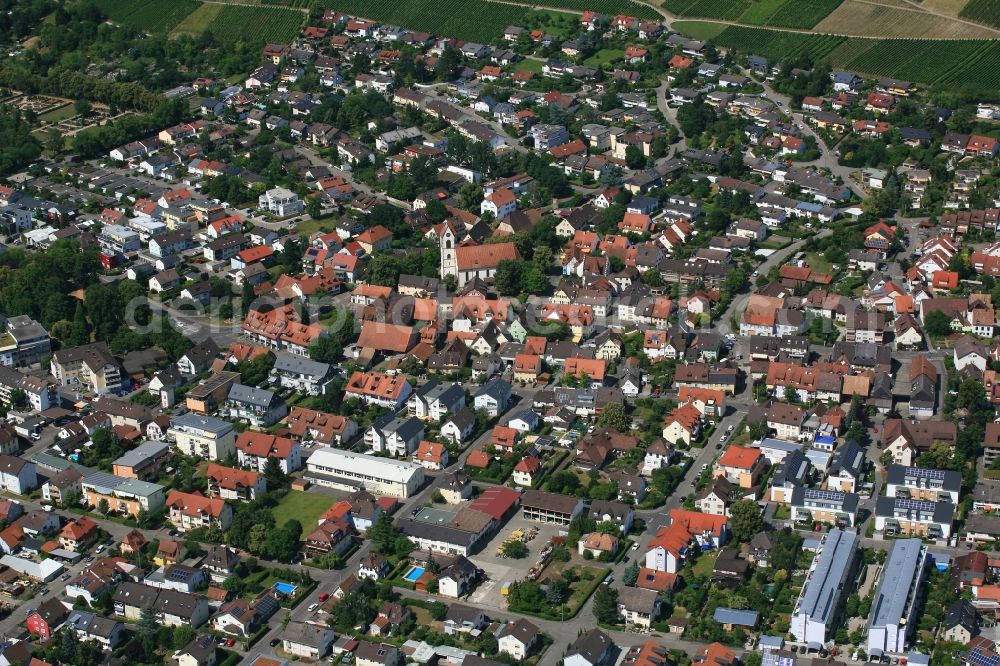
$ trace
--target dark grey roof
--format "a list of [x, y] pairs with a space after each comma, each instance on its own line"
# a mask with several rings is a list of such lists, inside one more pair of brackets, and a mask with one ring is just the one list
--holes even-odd
[[614, 645], [612, 639], [602, 631], [596, 628], [593, 628], [579, 636], [570, 647], [567, 656], [575, 655], [579, 655], [591, 664], [596, 664], [600, 662], [604, 656]]
[[976, 634], [978, 627], [978, 616], [975, 607], [968, 601], [959, 599], [953, 602], [948, 606], [945, 625], [947, 630], [960, 625], [972, 634]]
[[893, 497], [878, 497], [875, 512], [876, 516], [888, 518], [895, 518], [905, 514], [907, 520], [918, 521], [925, 521], [929, 520], [935, 523], [950, 525], [954, 516], [955, 506], [949, 502], [945, 501], [934, 502]]
[[883, 569], [883, 577], [878, 586], [871, 608], [868, 627], [894, 627], [900, 624], [910, 595], [908, 591], [913, 581], [922, 574], [920, 568], [926, 560], [923, 544], [919, 538], [896, 540], [892, 542], [888, 558]]
[[274, 403], [278, 397], [276, 393], [265, 389], [239, 384], [234, 384], [231, 388], [227, 398], [231, 401], [263, 407], [267, 407]]
[[792, 451], [782, 459], [782, 461], [778, 464], [772, 477], [772, 485], [777, 486], [782, 486], [788, 484], [799, 486], [804, 485], [808, 475], [810, 466], [810, 462], [801, 450], [797, 449]]
[[276, 356], [273, 369], [278, 372], [284, 372], [303, 375], [308, 377], [321, 378], [327, 375], [330, 371], [330, 364], [314, 361], [302, 356], [285, 352], [279, 352]]
[[925, 469], [917, 467], [892, 464], [888, 467], [887, 484], [897, 484], [927, 489], [958, 492], [961, 488], [962, 482], [962, 474], [956, 471], [948, 470]]
[[828, 470], [830, 475], [838, 475], [845, 473], [857, 479], [860, 478], [865, 462], [865, 453], [856, 442], [851, 441], [836, 450], [832, 455], [830, 464]]
[[146, 442], [127, 452], [119, 458], [114, 461], [112, 465], [120, 465], [130, 467], [134, 467], [142, 464], [148, 460], [157, 457], [170, 449], [169, 444], [159, 441], [154, 440]]
[[460, 430], [464, 430], [475, 424], [476, 418], [475, 413], [470, 408], [465, 407], [452, 415], [446, 422], [453, 422]]
[[446, 543], [466, 548], [470, 548], [480, 536], [478, 533], [464, 531], [444, 525], [440, 525], [407, 519], [398, 522], [397, 526], [404, 535], [418, 539], [426, 539], [438, 542]]

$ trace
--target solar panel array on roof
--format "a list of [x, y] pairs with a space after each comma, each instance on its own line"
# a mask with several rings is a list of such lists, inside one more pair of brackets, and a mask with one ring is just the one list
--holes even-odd
[[844, 493], [836, 491], [813, 489], [805, 489], [805, 497], [812, 499], [821, 499], [831, 501], [841, 501], [844, 497]]
[[903, 498], [896, 498], [895, 503], [896, 507], [910, 510], [923, 511], [933, 511], [935, 506], [933, 502]]

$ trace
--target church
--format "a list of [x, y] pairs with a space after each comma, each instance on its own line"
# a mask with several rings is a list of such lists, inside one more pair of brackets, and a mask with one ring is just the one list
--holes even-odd
[[460, 242], [453, 226], [445, 223], [439, 238], [440, 248], [440, 275], [442, 279], [448, 275], [454, 275], [460, 288], [473, 279], [491, 280], [495, 275], [500, 262], [505, 260], [520, 261], [521, 259], [514, 243], [509, 242], [486, 244], [477, 244], [471, 239], [467, 237]]

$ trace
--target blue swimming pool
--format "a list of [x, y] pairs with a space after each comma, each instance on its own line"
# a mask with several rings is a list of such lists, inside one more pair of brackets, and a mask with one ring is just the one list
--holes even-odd
[[425, 572], [425, 568], [418, 566], [414, 566], [404, 575], [404, 579], [410, 582], [415, 582], [421, 578]]
[[273, 587], [279, 592], [287, 596], [290, 596], [294, 594], [297, 588], [298, 587], [289, 583], [280, 582], [276, 582]]

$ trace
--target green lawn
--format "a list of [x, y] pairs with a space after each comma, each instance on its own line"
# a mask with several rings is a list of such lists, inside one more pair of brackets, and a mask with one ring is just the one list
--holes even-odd
[[717, 36], [726, 28], [725, 24], [703, 22], [701, 21], [675, 21], [674, 28], [678, 31], [700, 40], [708, 40]]
[[602, 49], [597, 52], [585, 60], [584, 64], [589, 66], [596, 67], [605, 65], [609, 65], [622, 60], [624, 56], [624, 49]]
[[832, 265], [823, 256], [817, 253], [810, 252], [805, 255], [805, 259], [808, 265], [813, 272], [828, 275], [832, 275]]
[[532, 58], [526, 58], [515, 63], [514, 67], [514, 71], [528, 71], [537, 74], [541, 74], [543, 69], [544, 61]]
[[715, 561], [717, 557], [718, 553], [713, 551], [706, 551], [699, 556], [693, 568], [693, 573], [700, 578], [710, 578], [713, 570]]
[[296, 519], [302, 524], [303, 530], [302, 538], [309, 534], [316, 526], [318, 518], [336, 502], [334, 498], [313, 493], [297, 491], [290, 491], [273, 510], [276, 525], [280, 526], [290, 519]]
[[38, 118], [40, 121], [54, 123], [74, 117], [78, 115], [73, 104], [65, 104], [65, 105], [39, 115]]
[[329, 233], [335, 231], [338, 218], [331, 216], [325, 218], [304, 220], [296, 224], [295, 231], [298, 235], [307, 239], [314, 233], [318, 231]]

